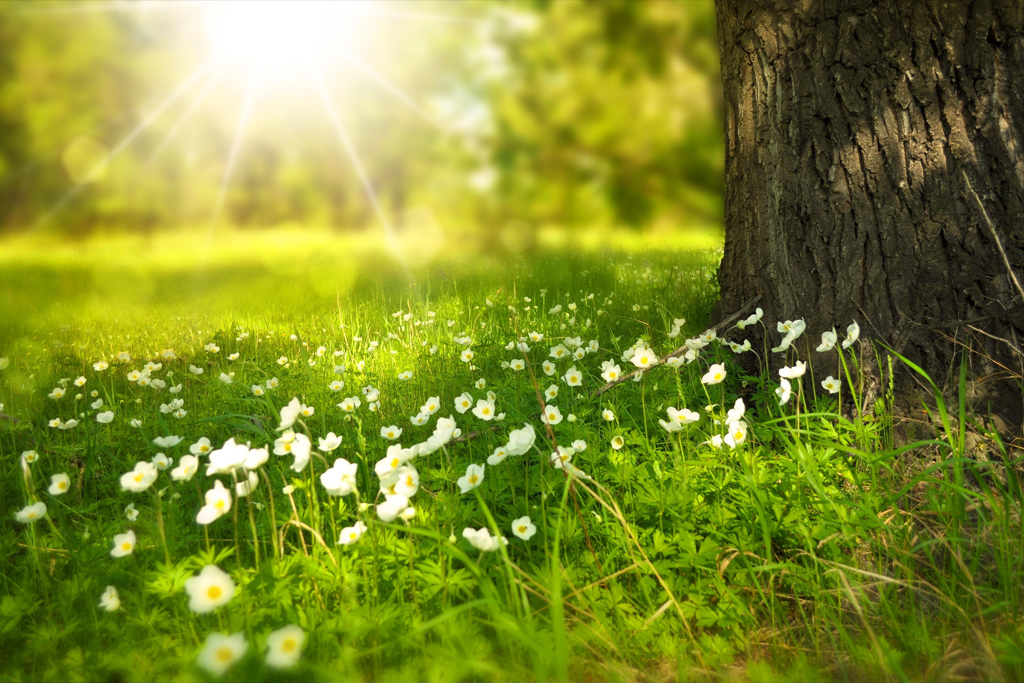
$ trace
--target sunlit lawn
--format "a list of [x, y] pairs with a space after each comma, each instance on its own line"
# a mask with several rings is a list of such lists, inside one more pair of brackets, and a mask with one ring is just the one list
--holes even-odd
[[[824, 362], [813, 354], [822, 330], [810, 330], [788, 357], [815, 361], [782, 406], [778, 378], [744, 371], [727, 344], [694, 342], [694, 362], [656, 368], [598, 395], [609, 376], [635, 370], [633, 348], [641, 338], [661, 357], [704, 332], [715, 296], [719, 237], [704, 231], [645, 238], [625, 233], [541, 233], [535, 250], [514, 256], [458, 238], [400, 237], [400, 257], [376, 238], [283, 228], [267, 232], [100, 237], [68, 244], [33, 235], [0, 243], [0, 378], [0, 453], [2, 457], [0, 680], [141, 680], [211, 677], [221, 663], [229, 681], [289, 676], [294, 680], [664, 680], [689, 677], [926, 678], [962, 670], [972, 677], [1021, 675], [1019, 486], [956, 460], [975, 479], [950, 485], [941, 466], [919, 467], [919, 453], [964, 455], [953, 428], [908, 454], [892, 450], [886, 418], [842, 419], [830, 394], [813, 399], [799, 387], [831, 374], [856, 387], [858, 346]], [[229, 439], [270, 450], [268, 462], [207, 475], [209, 455], [200, 453], [194, 475], [174, 475], [203, 436], [216, 450]], [[185, 582], [208, 564], [226, 571], [237, 591], [224, 605], [198, 612]], [[400, 456], [419, 481], [403, 504], [395, 504], [382, 426], [403, 431], [395, 443], [432, 445]], [[162, 453], [172, 461], [144, 491], [124, 490], [121, 476]], [[357, 466], [353, 492], [334, 496], [322, 476], [341, 458]], [[233, 494], [226, 513], [199, 525], [216, 480]], [[276, 429], [293, 397], [309, 408], [288, 431]], [[287, 652], [272, 631], [299, 626], [306, 642]], [[14, 515], [35, 500], [46, 504], [46, 517], [19, 524]], [[114, 537], [132, 530], [138, 542], [124, 557], [113, 557]], [[528, 424], [537, 437], [522, 455], [504, 455], [522, 434]], [[697, 421], [675, 429], [669, 408], [696, 410]], [[117, 591], [118, 610], [99, 606], [107, 585]], [[242, 497], [236, 488], [252, 470], [256, 489]], [[525, 516], [537, 533], [517, 534], [511, 523]], [[483, 477], [468, 489], [469, 465], [485, 465]], [[240, 634], [233, 645], [208, 640], [215, 633]], [[715, 363], [724, 363], [725, 382], [706, 377]], [[541, 421], [541, 398], [559, 417]], [[472, 409], [460, 410], [456, 398], [468, 393]]]

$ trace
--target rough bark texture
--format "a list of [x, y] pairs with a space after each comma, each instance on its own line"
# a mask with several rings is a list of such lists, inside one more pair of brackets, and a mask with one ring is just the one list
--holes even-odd
[[[974, 346], [975, 377], [991, 379], [1022, 371], [1018, 340], [1024, 338], [1023, 296], [1009, 273], [1024, 271], [1024, 1], [1010, 0], [717, 0], [725, 107], [726, 167], [726, 246], [720, 274], [722, 316], [760, 292], [767, 322], [802, 317], [813, 349], [822, 331], [858, 320], [865, 336], [882, 340], [923, 365], [941, 386], [956, 363], [954, 338]], [[1000, 411], [1019, 424], [1022, 396], [1018, 385], [982, 380], [976, 408]], [[1006, 367], [985, 361], [985, 354]]]

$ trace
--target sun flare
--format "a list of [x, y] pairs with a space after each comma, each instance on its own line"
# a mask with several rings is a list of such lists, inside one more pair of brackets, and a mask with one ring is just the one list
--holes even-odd
[[373, 3], [369, 0], [347, 0], [343, 2], [301, 0], [293, 1], [273, 0], [218, 3], [209, 6], [204, 24], [208, 41], [214, 58], [227, 66], [237, 66], [246, 70], [250, 76], [262, 81], [292, 80], [302, 77], [312, 68], [344, 59], [350, 54], [353, 37], [358, 35], [362, 24]]

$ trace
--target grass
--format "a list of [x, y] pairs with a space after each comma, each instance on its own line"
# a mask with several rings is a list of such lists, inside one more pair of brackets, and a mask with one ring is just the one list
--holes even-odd
[[[850, 409], [859, 397], [858, 345], [840, 354], [813, 352], [820, 330], [809, 330], [787, 354], [812, 362], [788, 403], [779, 406], [776, 377], [744, 371], [728, 346], [713, 341], [679, 369], [660, 366], [600, 394], [602, 360], [633, 369], [621, 356], [641, 337], [662, 356], [705, 329], [716, 292], [713, 274], [721, 254], [714, 238], [698, 234], [649, 244], [636, 237], [543, 235], [537, 253], [515, 257], [487, 255], [460, 240], [444, 245], [403, 237], [404, 266], [373, 240], [279, 230], [243, 235], [174, 234], [144, 238], [108, 237], [71, 245], [32, 236], [0, 243], [0, 354], [10, 362], [0, 373], [0, 499], [5, 521], [0, 526], [0, 681], [209, 679], [196, 660], [210, 633], [243, 633], [249, 649], [222, 677], [226, 680], [1018, 680], [1024, 677], [1020, 456], [983, 420], [941, 402], [916, 443], [899, 444], [883, 399], [867, 416]], [[120, 475], [163, 451], [177, 464], [201, 436], [219, 448], [228, 438], [274, 448], [280, 411], [294, 396], [316, 410], [294, 427], [313, 442], [333, 431], [343, 444], [295, 473], [291, 456], [269, 455], [256, 490], [207, 527], [195, 522], [212, 480], [203, 463], [192, 481], [173, 481], [166, 470], [140, 494], [121, 490]], [[381, 522], [373, 504], [383, 502], [374, 468], [388, 448], [379, 427], [397, 424], [405, 447], [425, 441], [449, 413], [463, 433], [438, 451], [412, 459], [420, 479], [412, 519]], [[227, 604], [206, 615], [191, 612], [184, 582], [210, 563], [228, 572], [239, 590]], [[524, 423], [537, 430], [533, 450], [486, 467], [482, 485], [463, 494], [456, 482], [470, 464], [482, 464]], [[296, 667], [280, 672], [264, 663], [269, 634], [291, 623], [302, 627], [307, 639]], [[337, 457], [357, 463], [357, 496], [328, 497], [319, 477]], [[739, 397], [745, 402], [746, 440], [736, 448], [708, 444]], [[558, 362], [553, 378], [541, 370], [550, 347], [574, 336], [600, 350]], [[483, 399], [493, 390], [500, 423], [453, 410], [456, 395]], [[506, 536], [509, 544], [483, 553], [463, 537], [466, 527]], [[549, 429], [540, 420], [542, 393], [554, 383], [563, 420]], [[668, 407], [699, 411], [701, 420], [674, 433], [661, 428]], [[181, 393], [131, 383], [126, 375], [152, 361], [163, 366], [150, 374]], [[588, 479], [552, 466], [551, 451], [583, 440], [571, 461]], [[111, 558], [112, 538], [132, 528], [139, 542], [130, 556]], [[14, 514], [36, 499], [47, 504], [46, 519], [19, 525]], [[512, 535], [511, 521], [528, 514], [538, 531], [527, 542]], [[368, 529], [357, 543], [338, 546], [340, 531], [361, 519]], [[434, 395], [442, 408], [421, 427], [409, 422]], [[525, 354], [505, 347], [534, 330], [545, 337]], [[116, 587], [122, 607], [110, 613], [97, 606], [106, 586]], [[839, 395], [811, 392], [828, 373], [843, 380]], [[726, 381], [706, 386], [700, 379], [717, 362], [725, 363]], [[48, 494], [52, 474], [69, 474], [69, 492]], [[347, 415], [335, 405], [350, 395], [362, 398], [362, 407]], [[584, 379], [575, 389], [559, 378], [574, 364]], [[472, 337], [473, 360], [462, 362], [461, 335]], [[39, 455], [24, 476], [19, 456], [30, 449]], [[56, 417], [80, 423], [67, 431], [46, 426]], [[157, 447], [153, 438], [183, 436], [179, 446]], [[379, 390], [379, 409], [369, 411], [368, 385]], [[687, 318], [679, 337], [668, 337], [674, 318]], [[159, 407], [181, 398], [181, 418]], [[102, 425], [94, 417], [108, 409], [115, 419]], [[272, 377], [279, 386], [254, 395]]]

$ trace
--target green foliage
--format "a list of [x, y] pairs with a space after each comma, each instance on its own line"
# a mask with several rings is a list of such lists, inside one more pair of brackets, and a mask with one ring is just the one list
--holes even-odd
[[[520, 250], [518, 233], [544, 226], [641, 225], [720, 221], [723, 153], [714, 12], [711, 0], [505, 3], [476, 0], [405, 0], [367, 14], [350, 49], [373, 73], [339, 60], [316, 64], [388, 220], [402, 233], [435, 230], [437, 225], [469, 227], [485, 238]], [[43, 227], [74, 235], [117, 226], [147, 232], [163, 227], [219, 222], [260, 227], [299, 222], [350, 231], [376, 224], [377, 218], [324, 106], [302, 72], [255, 87], [252, 111], [240, 133], [243, 104], [256, 77], [234, 66], [201, 71], [212, 53], [204, 23], [213, 4], [165, 3], [92, 6], [70, 1], [0, 4], [0, 231]], [[236, 134], [242, 142], [219, 215], [214, 216]], [[161, 108], [185, 82], [178, 98]]]
[[[1020, 678], [1022, 665], [1019, 455], [979, 420], [968, 440], [969, 415], [951, 415], [938, 395], [934, 438], [893, 448], [879, 416], [845, 417], [834, 397], [811, 395], [812, 375], [837, 359], [819, 353], [788, 404], [779, 406], [774, 378], [746, 373], [724, 344], [711, 343], [691, 366], [655, 368], [596, 397], [601, 360], [618, 358], [640, 336], [663, 354], [703, 329], [715, 291], [710, 275], [720, 253], [714, 248], [616, 250], [557, 252], [502, 264], [458, 246], [408, 274], [376, 244], [280, 230], [245, 240], [203, 237], [203, 259], [188, 234], [168, 236], [146, 247], [126, 237], [71, 249], [35, 241], [5, 242], [0, 259], [0, 348], [11, 363], [0, 373], [0, 456], [8, 465], [0, 476], [1, 649], [5, 680], [202, 679], [194, 658], [210, 632], [244, 632], [250, 651], [224, 676], [230, 680], [442, 680], [655, 679], [744, 674], [752, 680], [915, 679], [965, 672], [972, 678]], [[164, 449], [178, 461], [199, 436], [273, 443], [279, 410], [294, 395], [317, 410], [300, 424], [314, 439], [334, 430], [343, 446], [296, 475], [287, 457], [271, 456], [255, 494], [235, 501], [238, 514], [199, 528], [194, 521], [210, 478], [174, 483], [166, 473], [143, 495], [120, 490], [119, 475]], [[384, 524], [352, 498], [327, 498], [317, 477], [336, 456], [358, 462], [361, 499], [373, 503], [377, 485], [372, 465], [385, 453], [378, 427], [399, 423], [407, 446], [430, 435], [407, 420], [430, 395], [447, 405], [483, 377], [506, 418], [500, 424], [456, 414], [463, 431], [481, 434], [415, 461], [422, 481], [413, 521]], [[553, 403], [578, 419], [553, 426], [558, 443], [587, 442], [571, 462], [594, 480], [574, 480], [552, 467], [530, 373], [501, 367], [519, 355], [504, 346], [533, 330], [546, 335], [528, 354], [541, 391], [552, 381], [539, 368], [548, 347], [571, 335], [597, 339], [602, 350], [573, 361], [585, 376], [582, 388], [561, 387]], [[489, 466], [482, 487], [461, 496], [454, 480], [527, 421], [539, 429], [532, 453]], [[211, 615], [190, 612], [184, 582], [210, 563], [229, 571], [240, 593]], [[261, 662], [271, 630], [298, 624], [309, 636], [297, 671], [276, 675]], [[130, 383], [124, 375], [149, 360], [164, 364], [152, 375], [180, 385], [187, 415], [177, 418], [159, 409], [172, 395]], [[706, 444], [737, 397], [746, 402], [747, 440], [735, 450]], [[347, 419], [334, 404], [367, 383], [380, 389], [380, 409]], [[703, 409], [718, 406], [683, 431], [669, 434], [658, 423], [668, 406]], [[465, 527], [486, 527], [511, 539], [499, 552], [479, 553], [460, 536]], [[47, 502], [48, 518], [26, 527], [12, 517], [32, 497]], [[140, 540], [132, 556], [110, 558], [111, 538], [131, 527]], [[538, 533], [527, 543], [508, 534], [511, 519], [530, 514]], [[353, 546], [335, 545], [339, 529], [364, 519], [369, 532]], [[61, 497], [45, 493], [52, 473], [69, 472], [72, 490]], [[109, 614], [96, 605], [108, 584], [117, 587], [123, 608]], [[855, 379], [860, 371], [854, 346], [831, 372]], [[726, 382], [705, 386], [700, 378], [713, 361], [727, 364]], [[475, 369], [461, 361], [453, 335], [471, 335]], [[110, 425], [96, 423], [93, 390], [116, 415]], [[97, 373], [91, 363], [125, 351], [134, 359]], [[40, 453], [26, 481], [17, 462], [28, 448]], [[57, 415], [82, 422], [66, 432], [46, 426]], [[183, 444], [160, 450], [152, 438], [182, 434]], [[249, 388], [272, 377], [280, 384], [259, 398]], [[686, 316], [682, 337], [668, 337], [674, 317]], [[129, 501], [141, 512], [134, 523], [124, 519]], [[63, 383], [69, 391], [60, 401], [46, 395]], [[347, 381], [340, 394], [327, 386], [337, 376]], [[231, 385], [216, 377], [234, 371]]]

